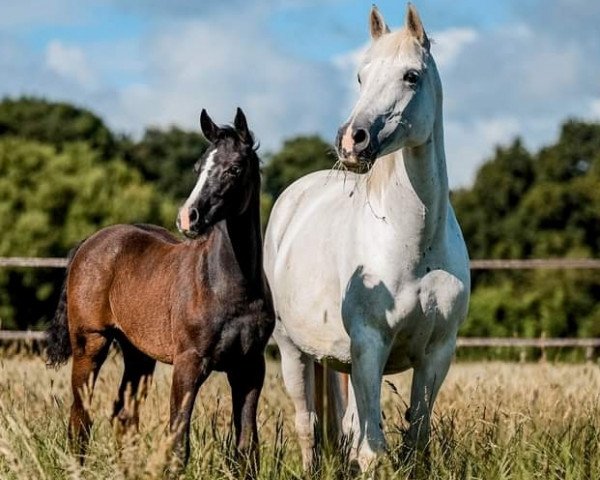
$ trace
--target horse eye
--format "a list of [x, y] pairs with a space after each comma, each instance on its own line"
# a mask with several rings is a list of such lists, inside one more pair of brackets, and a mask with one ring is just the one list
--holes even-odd
[[360, 76], [360, 74], [357, 74], [357, 80], [360, 86], [362, 84]]
[[416, 84], [418, 81], [420, 77], [420, 73], [417, 71], [412, 69], [407, 71], [404, 75], [403, 80], [408, 83], [412, 85]]

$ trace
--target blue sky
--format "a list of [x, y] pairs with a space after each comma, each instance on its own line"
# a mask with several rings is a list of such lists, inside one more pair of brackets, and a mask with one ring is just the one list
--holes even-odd
[[[368, 43], [367, 19], [372, 2], [355, 0], [200, 0], [31, 0], [19, 2], [0, 0], [0, 96], [37, 95], [85, 106], [100, 114], [113, 129], [138, 136], [145, 126], [177, 124], [185, 128], [197, 128], [199, 111], [205, 106], [221, 124], [231, 120], [237, 105], [242, 106], [265, 151], [273, 151], [292, 135], [318, 133], [330, 142], [356, 100], [355, 65], [360, 52]], [[532, 149], [554, 140], [561, 122], [568, 117], [600, 120], [600, 3], [596, 0], [415, 0], [429, 34], [434, 40], [433, 52], [441, 72], [445, 95], [445, 124], [449, 177], [452, 186], [469, 185], [480, 162], [491, 155], [495, 146], [520, 135]], [[377, 3], [391, 28], [403, 25], [405, 2], [383, 0]]]

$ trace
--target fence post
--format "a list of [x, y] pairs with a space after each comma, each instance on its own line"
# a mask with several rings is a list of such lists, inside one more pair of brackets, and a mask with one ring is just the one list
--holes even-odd
[[540, 339], [540, 346], [541, 352], [540, 363], [546, 363], [547, 361], [546, 345], [545, 343], [546, 335], [545, 331], [542, 331]]
[[585, 357], [586, 363], [594, 363], [595, 357], [595, 348], [591, 345], [590, 345], [586, 347], [585, 352]]

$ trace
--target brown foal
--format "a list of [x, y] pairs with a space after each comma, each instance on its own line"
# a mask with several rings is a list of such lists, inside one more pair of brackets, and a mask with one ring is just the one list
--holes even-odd
[[274, 326], [274, 317], [270, 292], [262, 269], [262, 243], [259, 209], [260, 181], [259, 162], [243, 112], [238, 108], [233, 127], [217, 127], [203, 109], [201, 117], [202, 132], [211, 144], [203, 158], [197, 163], [198, 182], [178, 214], [177, 226], [189, 240], [181, 241], [163, 228], [149, 225], [117, 225], [100, 230], [73, 250], [56, 316], [48, 330], [48, 364], [54, 366], [62, 365], [72, 353], [72, 403], [68, 434], [80, 454], [84, 452], [92, 422], [82, 398], [87, 385], [91, 391], [113, 340], [117, 341], [123, 353], [125, 368], [113, 413], [114, 420], [123, 426], [137, 425], [139, 400], [145, 395], [145, 384], [151, 377], [157, 360], [174, 365], [171, 390], [170, 425], [178, 458], [184, 465], [189, 456], [189, 429], [194, 402], [199, 388], [213, 370], [226, 372], [232, 390], [233, 416], [238, 451], [258, 467], [257, 405], [265, 374], [264, 349]]

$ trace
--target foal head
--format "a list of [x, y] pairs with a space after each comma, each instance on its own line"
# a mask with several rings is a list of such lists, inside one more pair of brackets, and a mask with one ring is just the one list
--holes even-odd
[[440, 78], [430, 52], [430, 44], [416, 9], [409, 3], [404, 29], [391, 33], [382, 16], [374, 5], [370, 15], [370, 25], [372, 42], [359, 67], [358, 80], [361, 87], [358, 101], [348, 120], [338, 131], [336, 145], [340, 159], [346, 166], [354, 170], [367, 171], [377, 158], [405, 147], [413, 147], [424, 144], [431, 136], [442, 95]]
[[259, 161], [256, 154], [252, 135], [249, 131], [244, 113], [238, 107], [233, 126], [217, 126], [211, 119], [205, 110], [202, 110], [200, 120], [202, 132], [211, 145], [194, 167], [198, 177], [196, 185], [180, 210], [177, 220], [177, 228], [189, 238], [194, 238], [204, 233], [221, 220], [244, 213], [249, 206], [251, 197], [260, 187]]

